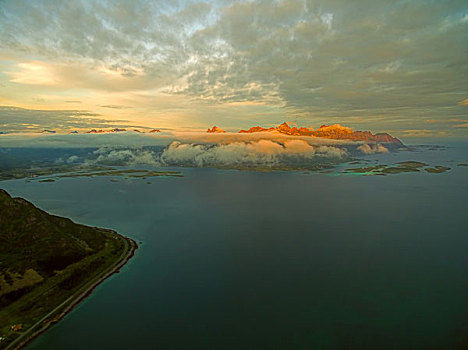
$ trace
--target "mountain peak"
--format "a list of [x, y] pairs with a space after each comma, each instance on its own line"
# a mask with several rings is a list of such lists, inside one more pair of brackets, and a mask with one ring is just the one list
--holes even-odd
[[247, 130], [240, 130], [239, 133], [249, 133], [264, 132], [268, 131], [272, 132], [276, 132], [292, 136], [307, 136], [333, 139], [380, 142], [402, 144], [400, 140], [386, 133], [379, 133], [373, 134], [368, 131], [354, 131], [349, 127], [343, 126], [339, 124], [325, 125], [321, 125], [315, 132], [313, 128], [298, 127], [291, 127], [285, 122], [276, 127], [266, 128], [258, 126], [252, 127]]
[[227, 132], [222, 129], [216, 126], [213, 126], [210, 130], [208, 127], [207, 132], [208, 133], [224, 133]]

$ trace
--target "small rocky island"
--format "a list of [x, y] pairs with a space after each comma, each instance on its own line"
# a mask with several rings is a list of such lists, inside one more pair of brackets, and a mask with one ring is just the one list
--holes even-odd
[[16, 349], [21, 347], [59, 320], [90, 293], [95, 287], [120, 269], [133, 255], [137, 247], [136, 242], [111, 230], [77, 224], [69, 219], [48, 214], [22, 198], [13, 198], [5, 191], [0, 188], [0, 348]]
[[353, 168], [349, 168], [344, 171], [344, 173], [350, 173], [364, 175], [388, 175], [404, 173], [409, 173], [420, 172], [422, 169], [431, 174], [438, 174], [443, 173], [450, 170], [451, 168], [439, 165], [434, 166], [432, 167], [425, 163], [416, 161], [405, 161], [390, 165], [381, 164], [364, 167]]

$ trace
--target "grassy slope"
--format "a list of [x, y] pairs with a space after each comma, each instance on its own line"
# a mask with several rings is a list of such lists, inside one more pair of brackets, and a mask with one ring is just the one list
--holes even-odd
[[4, 338], [0, 343], [0, 349], [20, 335], [21, 331], [10, 331], [10, 325], [21, 323], [24, 331], [56, 306], [79, 290], [91, 279], [103, 272], [121, 256], [124, 248], [124, 239], [110, 231], [76, 224], [68, 219], [50, 215], [35, 207], [31, 203], [19, 198], [11, 198], [5, 191], [0, 190], [0, 334]]

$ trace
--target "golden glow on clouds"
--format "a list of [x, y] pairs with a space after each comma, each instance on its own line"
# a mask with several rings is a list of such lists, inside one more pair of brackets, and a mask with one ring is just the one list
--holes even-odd
[[54, 85], [56, 81], [54, 74], [50, 68], [50, 66], [41, 62], [33, 61], [32, 62], [18, 63], [16, 71], [9, 73], [11, 77], [10, 81], [16, 83], [22, 84], [37, 85]]
[[463, 133], [467, 122], [467, 80], [468, 14], [463, 0], [427, 4], [410, 0], [391, 2], [304, 0], [253, 1], [151, 2], [137, 0], [117, 3], [100, 0], [55, 2], [32, 2], [16, 0], [3, 0], [0, 13], [0, 104], [39, 110], [80, 110], [98, 114], [101, 120], [125, 119], [137, 127], [204, 129], [215, 124], [229, 130], [255, 125], [271, 126], [285, 121], [296, 122], [300, 126], [341, 123], [360, 129], [406, 134]]

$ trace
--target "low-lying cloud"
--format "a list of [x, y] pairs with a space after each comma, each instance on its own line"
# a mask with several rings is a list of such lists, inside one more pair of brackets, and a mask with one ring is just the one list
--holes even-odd
[[380, 144], [342, 140], [334, 140], [311, 137], [299, 137], [269, 133], [239, 134], [229, 133], [218, 135], [203, 133], [177, 133], [165, 132], [154, 134], [141, 134], [133, 132], [121, 132], [123, 133], [99, 134], [37, 135], [14, 134], [0, 136], [0, 147], [9, 148], [22, 143], [23, 147], [55, 150], [53, 154], [61, 154], [56, 159], [56, 164], [87, 165], [129, 166], [137, 165], [199, 167], [290, 169], [317, 169], [347, 161], [354, 157], [389, 152], [388, 148]]
[[200, 167], [210, 166], [239, 167], [245, 166], [249, 167], [260, 166], [272, 167], [279, 166], [287, 166], [301, 161], [305, 164], [309, 164], [313, 160], [341, 160], [347, 157], [347, 153], [345, 150], [331, 146], [313, 146], [302, 140], [293, 140], [282, 143], [276, 142], [269, 140], [260, 140], [249, 142], [237, 142], [226, 144], [209, 145], [193, 144], [184, 144], [176, 141], [170, 144], [163, 152], [161, 156], [161, 163], [169, 165], [186, 165]]
[[154, 165], [158, 166], [162, 164], [158, 161], [158, 155], [154, 151], [143, 149], [119, 149], [105, 148], [101, 148], [93, 152], [97, 157], [94, 161], [95, 163], [107, 165], [136, 165], [141, 164]]
[[371, 145], [367, 144], [363, 144], [359, 146], [358, 145], [357, 150], [358, 150], [365, 154], [385, 153], [386, 153], [390, 152], [389, 151], [386, 147], [380, 144]]
[[[338, 163], [348, 159], [349, 155], [346, 149], [333, 146], [319, 145], [312, 145], [302, 140], [290, 140], [283, 142], [268, 140], [260, 140], [245, 142], [235, 142], [223, 144], [215, 144], [185, 143], [178, 141], [174, 141], [165, 148], [122, 148], [102, 147], [92, 153], [92, 159], [85, 159], [86, 163], [106, 165], [130, 165], [145, 164], [159, 166], [215, 167], [232, 168], [282, 168], [286, 167], [299, 168], [314, 168], [324, 164]], [[77, 162], [75, 156], [72, 161]]]

